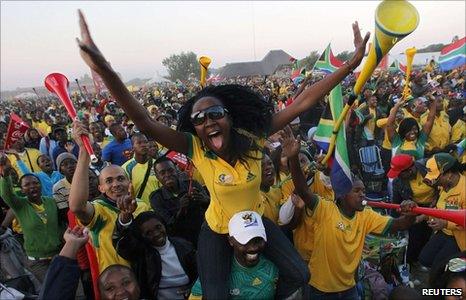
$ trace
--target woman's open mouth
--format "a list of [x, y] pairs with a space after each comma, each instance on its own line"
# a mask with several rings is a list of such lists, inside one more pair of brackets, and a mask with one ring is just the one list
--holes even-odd
[[208, 135], [208, 137], [214, 149], [212, 150], [219, 150], [222, 148], [223, 144], [223, 137], [220, 131], [218, 130], [217, 130], [210, 132]]

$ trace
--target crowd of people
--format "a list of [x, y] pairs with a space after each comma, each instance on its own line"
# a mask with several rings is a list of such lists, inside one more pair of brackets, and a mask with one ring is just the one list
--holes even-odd
[[[0, 101], [0, 244], [1, 272], [0, 299], [21, 291], [28, 296], [39, 295], [40, 299], [255, 299], [413, 299], [420, 297], [413, 271], [429, 272], [430, 280], [423, 285], [434, 288], [461, 288], [466, 294], [466, 229], [450, 221], [412, 213], [412, 208], [466, 209], [466, 156], [463, 145], [466, 137], [466, 110], [465, 67], [443, 73], [435, 64], [414, 68], [409, 97], [402, 96], [405, 81], [402, 72], [375, 71], [344, 122], [353, 183], [344, 194], [335, 193], [330, 180], [330, 166], [322, 163], [324, 155], [313, 138], [326, 105], [327, 95], [338, 84], [342, 84], [344, 102], [348, 99], [356, 79], [353, 71], [363, 58], [368, 36], [362, 39], [357, 24], [353, 24], [355, 55], [334, 73], [324, 76], [313, 73], [297, 85], [290, 78], [264, 77], [233, 78], [202, 88], [196, 83], [153, 84], [130, 93], [92, 40], [85, 19], [80, 15], [82, 39], [78, 42], [82, 58], [90, 68], [101, 76], [110, 93], [72, 96], [80, 120], [71, 120], [59, 99], [49, 96], [36, 100]], [[24, 136], [5, 150], [10, 113], [16, 113], [29, 127]], [[400, 211], [375, 210], [365, 205], [367, 199], [400, 204]], [[89, 136], [97, 161], [92, 163], [82, 141], [82, 135]]]

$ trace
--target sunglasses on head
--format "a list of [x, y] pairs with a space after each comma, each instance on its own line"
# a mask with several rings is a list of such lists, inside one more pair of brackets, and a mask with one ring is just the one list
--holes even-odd
[[191, 119], [191, 123], [195, 126], [203, 124], [206, 120], [207, 117], [212, 120], [217, 120], [223, 118], [228, 111], [227, 109], [223, 107], [218, 105], [219, 106], [213, 106], [201, 111], [196, 112], [192, 113], [190, 117]]

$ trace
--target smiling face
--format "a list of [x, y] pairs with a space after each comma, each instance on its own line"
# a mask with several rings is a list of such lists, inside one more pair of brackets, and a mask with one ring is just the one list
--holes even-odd
[[141, 224], [140, 229], [141, 234], [143, 238], [153, 246], [156, 247], [161, 247], [165, 245], [167, 237], [166, 232], [165, 226], [161, 222], [155, 218], [152, 218], [147, 221]]
[[127, 177], [123, 169], [116, 165], [111, 165], [104, 168], [101, 172], [99, 179], [99, 191], [107, 195], [107, 197], [115, 201], [119, 197], [126, 195], [129, 191], [130, 182]]
[[233, 249], [234, 254], [236, 259], [239, 264], [245, 267], [254, 267], [259, 261], [259, 255], [264, 249], [266, 243], [264, 239], [260, 237], [256, 237], [252, 239], [244, 245], [238, 242], [235, 238], [230, 236], [229, 238], [229, 242]]
[[27, 196], [29, 200], [34, 202], [38, 200], [40, 200], [41, 194], [41, 187], [40, 182], [37, 177], [30, 175], [32, 176], [27, 176], [23, 177], [20, 183], [21, 187], [21, 192]]
[[406, 141], [414, 141], [418, 138], [419, 132], [419, 130], [418, 126], [413, 126], [405, 135], [405, 137], [404, 137]]
[[117, 268], [109, 272], [103, 272], [99, 279], [100, 294], [103, 300], [121, 300], [125, 299], [130, 300], [135, 300], [139, 299], [140, 293], [140, 289], [135, 277], [128, 268]]
[[[206, 120], [202, 124], [194, 126], [197, 134], [207, 147], [212, 150], [221, 157], [225, 157], [227, 156], [230, 137], [231, 121], [226, 113], [224, 117], [213, 121], [210, 117], [206, 116]], [[211, 97], [203, 97], [194, 104], [192, 109], [192, 113], [200, 112], [214, 106], [223, 106], [219, 99]]]
[[273, 163], [269, 156], [265, 153], [264, 155], [261, 162], [262, 168], [261, 187], [263, 187], [268, 188], [274, 184], [276, 173], [275, 175], [275, 171]]

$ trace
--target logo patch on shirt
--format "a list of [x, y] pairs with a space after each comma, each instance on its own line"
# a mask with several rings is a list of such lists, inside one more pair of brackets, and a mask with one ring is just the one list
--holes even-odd
[[255, 286], [259, 285], [263, 282], [258, 278], [257, 277], [252, 281], [252, 285]]
[[224, 174], [220, 174], [218, 178], [219, 182], [224, 183], [231, 183], [232, 181], [232, 176], [230, 175]]
[[336, 226], [336, 228], [344, 232], [345, 231], [351, 231], [351, 227], [350, 225], [346, 225], [342, 222], [338, 222]]
[[256, 177], [256, 175], [255, 175], [249, 171], [247, 177], [247, 182], [249, 182], [255, 179]]

